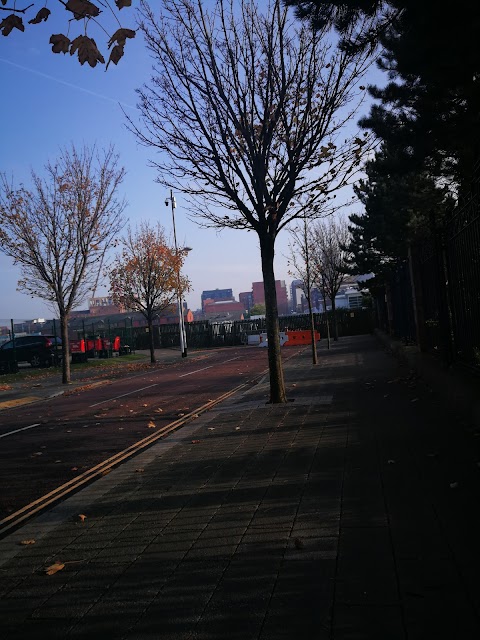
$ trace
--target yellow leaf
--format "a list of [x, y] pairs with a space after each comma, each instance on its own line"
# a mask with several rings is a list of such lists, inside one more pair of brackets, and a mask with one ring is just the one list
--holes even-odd
[[147, 426], [149, 427], [147, 428], [156, 428], [156, 426], [154, 422], [150, 420]]
[[60, 563], [55, 563], [44, 570], [47, 575], [53, 575], [64, 568], [66, 564]]

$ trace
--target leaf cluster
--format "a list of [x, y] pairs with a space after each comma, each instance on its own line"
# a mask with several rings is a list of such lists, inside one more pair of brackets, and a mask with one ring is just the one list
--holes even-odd
[[[113, 34], [109, 35], [108, 48], [115, 44], [110, 54], [106, 70], [111, 62], [116, 65], [123, 56], [126, 40], [135, 37], [136, 31], [121, 26], [117, 13], [123, 8], [132, 6], [131, 0], [115, 0], [115, 10], [109, 0], [98, 0], [98, 5], [88, 0], [61, 0], [65, 10], [72, 16], [69, 20], [67, 34], [54, 34], [49, 38], [53, 53], [76, 54], [81, 65], [87, 62], [91, 67], [95, 67], [98, 63], [105, 64], [105, 59], [97, 46], [95, 39], [87, 34], [91, 24], [98, 25], [108, 36], [105, 10], [112, 16], [115, 22], [119, 27]], [[24, 32], [25, 28], [22, 15], [27, 14], [37, 6], [38, 2], [33, 2], [28, 6], [22, 9], [17, 8], [15, 2], [13, 7], [4, 7], [9, 0], [0, 0], [3, 5], [0, 9], [4, 11], [10, 10], [12, 12], [0, 22], [0, 32], [6, 37], [15, 29]], [[34, 17], [28, 21], [28, 25], [36, 25], [48, 21], [52, 11], [45, 6], [38, 10]], [[71, 23], [82, 21], [83, 27], [83, 32], [70, 39], [69, 34]]]

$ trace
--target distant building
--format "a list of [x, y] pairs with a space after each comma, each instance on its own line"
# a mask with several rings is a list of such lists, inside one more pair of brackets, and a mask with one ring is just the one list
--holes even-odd
[[204, 310], [204, 305], [207, 300], [211, 300], [215, 302], [234, 301], [233, 293], [231, 288], [229, 289], [223, 289], [207, 290], [202, 292], [201, 297], [201, 302], [202, 310]]
[[250, 311], [250, 309], [253, 305], [253, 292], [251, 291], [249, 292], [243, 292], [239, 293], [239, 300], [241, 304], [242, 304], [245, 311]]
[[[277, 306], [279, 315], [284, 315], [288, 314], [289, 308], [287, 288], [284, 280], [276, 280], [275, 282], [277, 299]], [[264, 286], [264, 282], [254, 282], [252, 284], [253, 304], [265, 304]]]
[[243, 316], [245, 309], [241, 302], [226, 300], [228, 301], [205, 302], [203, 313], [206, 319], [225, 318], [236, 320], [244, 319]]
[[295, 313], [301, 313], [304, 311], [303, 304], [304, 294], [303, 285], [303, 281], [298, 279], [292, 281], [290, 287], [291, 311]]
[[89, 299], [89, 315], [106, 315], [118, 313], [122, 313], [124, 310], [123, 308], [114, 304], [111, 296], [104, 296], [102, 297], [96, 297]]

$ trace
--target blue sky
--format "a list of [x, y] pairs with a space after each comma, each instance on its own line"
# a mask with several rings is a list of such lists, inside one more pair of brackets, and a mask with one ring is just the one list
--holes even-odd
[[[2, 128], [0, 151], [0, 170], [14, 177], [15, 181], [29, 183], [31, 168], [40, 173], [48, 160], [54, 160], [61, 147], [70, 143], [96, 145], [101, 148], [113, 143], [127, 172], [122, 191], [129, 203], [125, 214], [132, 226], [141, 220], [160, 221], [171, 234], [171, 210], [165, 207], [166, 190], [155, 182], [155, 170], [147, 165], [154, 151], [139, 145], [132, 133], [126, 129], [125, 118], [119, 105], [130, 115], [135, 116], [137, 97], [134, 90], [149, 80], [152, 63], [145, 49], [140, 35], [127, 42], [126, 54], [117, 67], [111, 65], [106, 73], [102, 64], [93, 69], [87, 65], [81, 66], [75, 57], [52, 53], [49, 38], [52, 33], [66, 33], [66, 13], [54, 11], [47, 23], [28, 25], [25, 34], [15, 30], [7, 37], [0, 37], [0, 84], [1, 88], [0, 117]], [[187, 218], [182, 208], [182, 194], [175, 194], [177, 199], [176, 220], [178, 242], [192, 247], [185, 265], [185, 273], [191, 278], [193, 289], [186, 299], [193, 310], [199, 307], [202, 289], [231, 288], [238, 299], [238, 292], [250, 290], [252, 282], [262, 280], [259, 249], [255, 233], [234, 230], [217, 232], [200, 228]], [[20, 273], [9, 258], [0, 253], [0, 318], [24, 319], [53, 316], [51, 311], [40, 299], [32, 299], [15, 289]], [[287, 267], [289, 233], [284, 233], [277, 243], [276, 278], [291, 282]], [[133, 11], [124, 10], [120, 15], [124, 26], [134, 27]], [[100, 34], [96, 40], [102, 52], [107, 48]], [[108, 289], [102, 288], [96, 294], [104, 296]]]

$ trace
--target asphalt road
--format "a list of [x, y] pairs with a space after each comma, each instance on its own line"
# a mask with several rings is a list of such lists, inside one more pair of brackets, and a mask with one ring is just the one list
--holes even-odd
[[[217, 398], [238, 385], [245, 383], [249, 384], [267, 368], [267, 351], [256, 347], [240, 347], [210, 351], [166, 365], [154, 366], [139, 373], [130, 373], [125, 377], [113, 380], [106, 379], [89, 383], [87, 379], [83, 386], [58, 397], [3, 411], [0, 416], [0, 520], [113, 455], [169, 423]], [[292, 348], [291, 355], [298, 349]]]

